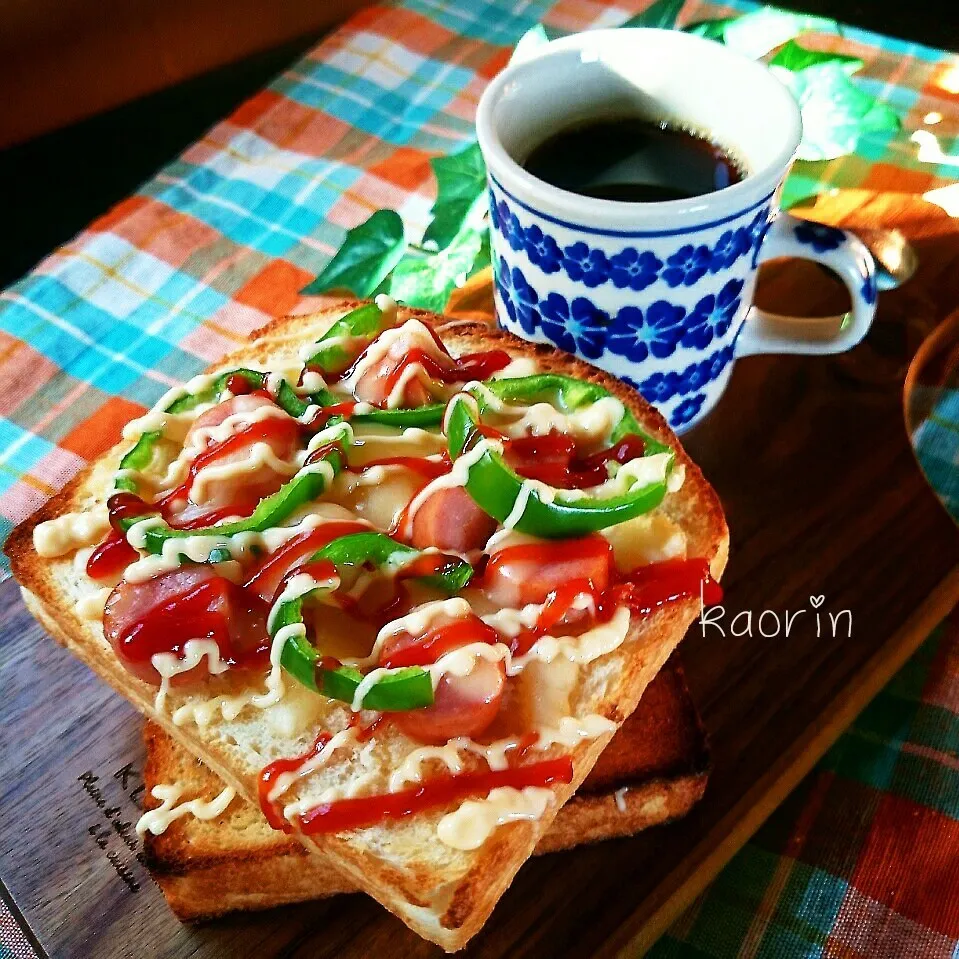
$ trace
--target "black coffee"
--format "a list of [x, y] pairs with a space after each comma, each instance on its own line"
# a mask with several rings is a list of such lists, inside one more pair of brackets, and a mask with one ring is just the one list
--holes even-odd
[[710, 193], [740, 181], [745, 173], [717, 143], [675, 126], [634, 116], [590, 120], [572, 125], [553, 134], [533, 149], [523, 165], [531, 174], [564, 190], [595, 198], [631, 202], [651, 202], [690, 198]]

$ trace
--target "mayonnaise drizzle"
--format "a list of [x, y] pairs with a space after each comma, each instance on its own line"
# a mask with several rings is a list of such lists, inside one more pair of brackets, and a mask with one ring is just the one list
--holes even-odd
[[195, 798], [177, 805], [184, 788], [179, 784], [159, 784], [151, 789], [151, 795], [156, 799], [161, 800], [161, 806], [143, 813], [137, 823], [135, 828], [138, 835], [142, 837], [148, 831], [154, 835], [159, 835], [166, 831], [170, 824], [181, 817], [190, 814], [201, 820], [212, 820], [223, 814], [237, 793], [232, 787], [225, 787], [214, 799], [207, 801]]
[[222, 660], [219, 647], [214, 640], [190, 639], [184, 643], [182, 656], [172, 652], [155, 653], [150, 659], [154, 668], [161, 677], [161, 683], [154, 702], [154, 709], [159, 713], [163, 712], [171, 681], [176, 676], [190, 671], [195, 668], [206, 658], [208, 662], [207, 667], [210, 675], [220, 675], [229, 668], [229, 664]]
[[[471, 754], [483, 758], [492, 770], [508, 769], [510, 751], [514, 750], [523, 742], [524, 734], [518, 734], [483, 745], [465, 737], [457, 737], [440, 746], [423, 746], [411, 751], [389, 777], [389, 792], [401, 791], [408, 783], [422, 781], [424, 764], [434, 761], [442, 763], [451, 774], [459, 774], [465, 770], [464, 758]], [[616, 723], [598, 714], [589, 714], [583, 717], [565, 716], [554, 726], [545, 726], [537, 729], [538, 739], [532, 749], [545, 750], [554, 745], [571, 748], [583, 741], [611, 734], [616, 730]]]
[[33, 532], [33, 544], [38, 555], [44, 558], [52, 558], [62, 556], [82, 547], [95, 544], [110, 528], [106, 507], [96, 506], [83, 512], [67, 513], [37, 525]]
[[466, 800], [454, 811], [443, 816], [437, 827], [437, 837], [444, 845], [461, 850], [474, 850], [480, 847], [496, 828], [507, 823], [525, 820], [537, 820], [543, 817], [553, 793], [549, 788], [529, 787], [518, 789], [511, 787], [500, 787], [492, 790], [485, 799]]

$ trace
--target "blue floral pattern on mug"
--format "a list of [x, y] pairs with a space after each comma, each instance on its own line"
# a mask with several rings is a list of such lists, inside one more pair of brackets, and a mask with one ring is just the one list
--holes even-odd
[[589, 359], [597, 359], [602, 355], [610, 319], [608, 315], [594, 306], [590, 300], [584, 297], [576, 297], [570, 302], [561, 294], [554, 292], [549, 294], [541, 306], [540, 326], [543, 331], [557, 346], [570, 352], [580, 352]]
[[538, 309], [539, 299], [536, 291], [527, 281], [521, 270], [515, 266], [511, 271], [502, 256], [499, 262], [499, 268], [496, 272], [496, 283], [508, 315], [513, 321], [518, 323], [527, 334], [532, 335], [539, 324], [540, 316]]
[[732, 266], [740, 256], [748, 252], [753, 243], [753, 238], [748, 229], [740, 227], [734, 230], [725, 231], [721, 236], [712, 250], [709, 268], [710, 273], [715, 274]]
[[610, 350], [635, 362], [641, 362], [651, 355], [661, 359], [673, 354], [684, 332], [683, 322], [685, 315], [683, 308], [662, 300], [654, 302], [644, 311], [634, 306], [625, 306], [618, 312], [607, 341]]
[[627, 288], [637, 291], [643, 290], [656, 281], [663, 264], [651, 251], [638, 252], [635, 248], [627, 247], [619, 253], [610, 257], [610, 279], [617, 288]]
[[568, 276], [575, 281], [581, 281], [588, 287], [596, 287], [607, 280], [609, 273], [609, 262], [604, 252], [600, 250], [588, 247], [586, 243], [580, 241], [564, 248], [564, 265]]
[[734, 346], [730, 343], [701, 361], [690, 364], [681, 371], [655, 372], [639, 383], [626, 376], [623, 380], [637, 390], [651, 403], [662, 403], [671, 399], [675, 396], [682, 396], [700, 389], [716, 379], [732, 361], [734, 354]]
[[745, 283], [740, 279], [734, 279], [727, 282], [717, 295], [709, 294], [700, 299], [689, 315], [689, 323], [681, 341], [683, 346], [703, 349], [709, 346], [713, 339], [725, 336], [741, 304], [740, 296]]
[[700, 393], [682, 401], [672, 412], [669, 419], [670, 425], [675, 428], [682, 427], [694, 419], [700, 411], [706, 398], [706, 393]]
[[705, 245], [694, 246], [689, 243], [680, 248], [677, 252], [668, 258], [666, 269], [662, 272], [662, 277], [669, 286], [674, 288], [681, 285], [692, 286], [703, 276], [709, 268], [712, 257], [710, 249]]
[[556, 242], [551, 236], [544, 234], [540, 227], [534, 224], [525, 231], [524, 238], [524, 249], [531, 262], [548, 274], [559, 271], [563, 255]]
[[507, 241], [514, 251], [524, 253], [532, 263], [548, 275], [562, 270], [572, 280], [593, 289], [610, 281], [617, 289], [628, 289], [638, 292], [661, 280], [672, 288], [694, 286], [706, 273], [714, 275], [733, 267], [739, 258], [754, 251], [754, 261], [770, 221], [770, 208], [766, 205], [756, 213], [749, 225], [729, 229], [723, 232], [713, 246], [683, 244], [664, 260], [651, 250], [627, 246], [611, 254], [580, 241], [562, 247], [557, 240], [536, 223], [524, 228], [505, 200], [492, 198], [490, 206], [491, 224]]
[[866, 303], [871, 305], [875, 303], [877, 298], [878, 292], [877, 280], [875, 272], [870, 272], [863, 281], [861, 288], [861, 294]]
[[800, 243], [811, 245], [817, 253], [824, 253], [838, 248], [845, 240], [846, 233], [840, 229], [822, 224], [807, 221], [795, 227], [795, 237]]

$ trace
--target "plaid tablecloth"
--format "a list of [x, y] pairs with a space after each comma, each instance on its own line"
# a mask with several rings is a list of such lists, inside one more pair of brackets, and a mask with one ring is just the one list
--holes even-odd
[[[350, 228], [381, 207], [397, 208], [414, 232], [424, 227], [431, 200], [430, 156], [454, 151], [472, 139], [474, 107], [486, 82], [504, 65], [516, 40], [537, 21], [565, 30], [619, 24], [643, 5], [642, 0], [616, 5], [580, 0], [404, 0], [397, 6], [365, 9], [125, 200], [0, 297], [0, 536], [35, 509], [84, 464], [116, 441], [121, 424], [153, 403], [171, 383], [189, 378], [268, 320], [297, 306], [299, 289], [321, 269]], [[800, 790], [657, 947], [659, 955], [959, 956], [959, 639], [954, 628], [933, 637]], [[817, 36], [816, 45], [856, 55], [866, 62], [855, 82], [896, 108], [905, 121], [902, 132], [868, 135], [855, 155], [798, 169], [792, 184], [796, 196], [845, 185], [924, 192], [947, 186], [957, 171], [959, 120], [959, 57], [847, 27], [840, 36]], [[680, 22], [751, 9], [746, 3], [717, 5], [688, 2]], [[12, 947], [0, 922], [0, 955]], [[917, 142], [911, 136], [919, 128], [935, 132]]]

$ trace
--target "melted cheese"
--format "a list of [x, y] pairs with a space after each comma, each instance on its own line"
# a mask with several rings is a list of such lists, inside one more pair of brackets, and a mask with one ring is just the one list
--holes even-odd
[[[224, 719], [231, 721], [237, 718], [244, 709], [250, 706], [263, 710], [273, 707], [281, 701], [286, 691], [281, 662], [283, 647], [288, 640], [295, 636], [305, 636], [306, 631], [304, 623], [295, 623], [280, 629], [272, 639], [270, 658], [271, 669], [266, 678], [266, 690], [260, 694], [250, 690], [231, 696], [223, 695], [210, 698], [196, 697], [188, 700], [174, 711], [171, 718], [175, 725], [180, 726], [192, 722], [201, 727], [208, 725], [219, 712]], [[210, 672], [214, 672], [211, 659]]]
[[190, 814], [201, 820], [212, 820], [223, 814], [237, 793], [232, 787], [225, 787], [214, 799], [207, 801], [197, 798], [177, 804], [183, 790], [180, 784], [159, 784], [151, 790], [152, 797], [161, 801], [161, 806], [143, 813], [136, 825], [136, 832], [141, 837], [149, 831], [152, 835], [160, 835], [176, 820]]
[[601, 531], [612, 547], [616, 567], [621, 572], [629, 572], [643, 565], [686, 556], [686, 537], [681, 527], [664, 514], [658, 511], [639, 516]]
[[437, 836], [441, 842], [450, 847], [461, 850], [472, 850], [480, 848], [496, 828], [507, 823], [525, 820], [537, 820], [543, 816], [553, 794], [549, 788], [531, 787], [517, 789], [510, 787], [501, 787], [492, 790], [485, 799], [467, 800], [456, 810], [443, 816], [437, 827]]
[[390, 529], [419, 489], [423, 479], [417, 474], [397, 466], [374, 466], [361, 473], [343, 472], [338, 475], [330, 486], [329, 497], [352, 511], [356, 517], [367, 520], [376, 528], [382, 530]]
[[110, 529], [109, 519], [105, 507], [97, 506], [83, 512], [68, 513], [37, 525], [33, 532], [33, 544], [38, 555], [44, 558], [54, 558], [70, 553], [81, 547], [89, 546], [99, 541]]
[[390, 434], [379, 432], [371, 432], [372, 426], [365, 427], [357, 426], [354, 430], [354, 440], [349, 452], [350, 465], [354, 467], [363, 465], [371, 460], [398, 455], [428, 458], [434, 458], [446, 449], [446, 439], [440, 434], [416, 427], [412, 427]]

